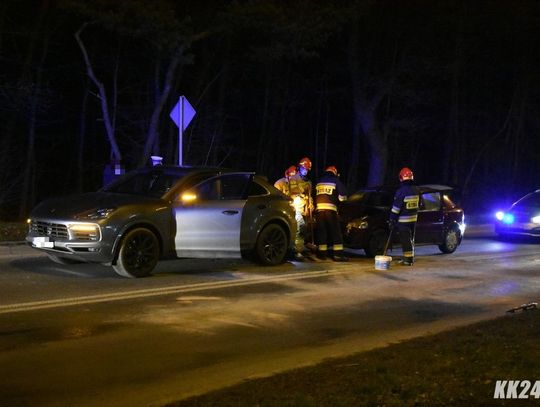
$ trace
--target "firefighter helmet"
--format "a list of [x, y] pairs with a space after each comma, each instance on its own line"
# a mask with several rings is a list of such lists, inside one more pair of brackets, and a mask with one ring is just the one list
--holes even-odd
[[325, 172], [331, 172], [336, 176], [338, 176], [338, 172], [336, 167], [334, 166], [329, 166], [325, 168]]
[[402, 168], [399, 174], [399, 179], [400, 181], [413, 180], [414, 178], [414, 176], [412, 170], [407, 167], [403, 167], [405, 168]]
[[289, 178], [295, 175], [296, 175], [297, 170], [295, 165], [291, 166], [285, 171], [285, 177], [288, 178]]
[[307, 157], [305, 157], [300, 160], [298, 165], [305, 168], [309, 171], [310, 171], [312, 167], [312, 163], [310, 159]]

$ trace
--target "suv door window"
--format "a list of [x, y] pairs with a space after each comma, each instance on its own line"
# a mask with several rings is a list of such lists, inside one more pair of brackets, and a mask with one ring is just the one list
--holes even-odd
[[199, 200], [203, 201], [216, 200], [242, 200], [246, 199], [247, 192], [250, 179], [250, 174], [226, 174], [206, 181], [193, 188], [193, 191]]
[[225, 200], [239, 200], [246, 199], [247, 195], [248, 186], [250, 182], [251, 176], [248, 174], [234, 174], [230, 175], [225, 175], [221, 177], [221, 187], [222, 187], [220, 199]]

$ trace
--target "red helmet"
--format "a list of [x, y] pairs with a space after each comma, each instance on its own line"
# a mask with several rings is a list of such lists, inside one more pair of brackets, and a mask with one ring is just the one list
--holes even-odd
[[407, 167], [403, 167], [399, 173], [399, 179], [400, 181], [413, 180], [414, 176], [412, 170]]
[[307, 170], [311, 170], [312, 166], [312, 162], [311, 161], [308, 157], [305, 157], [300, 160], [298, 165], [303, 167], [307, 169]]
[[287, 177], [288, 178], [293, 176], [296, 175], [297, 170], [296, 167], [297, 166], [292, 165], [294, 166], [290, 166], [285, 172], [285, 177]]
[[338, 176], [338, 172], [336, 167], [334, 166], [330, 166], [326, 167], [324, 171], [327, 172], [331, 172], [336, 176]]

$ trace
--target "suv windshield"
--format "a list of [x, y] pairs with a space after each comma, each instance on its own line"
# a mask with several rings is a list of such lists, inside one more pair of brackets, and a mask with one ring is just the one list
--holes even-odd
[[102, 190], [106, 192], [137, 195], [141, 195], [151, 197], [162, 197], [175, 183], [186, 175], [188, 171], [168, 171], [160, 169], [142, 172], [137, 172], [129, 174], [106, 186]]
[[518, 201], [514, 206], [514, 208], [523, 208], [540, 207], [540, 193], [532, 193], [528, 195], [527, 195]]

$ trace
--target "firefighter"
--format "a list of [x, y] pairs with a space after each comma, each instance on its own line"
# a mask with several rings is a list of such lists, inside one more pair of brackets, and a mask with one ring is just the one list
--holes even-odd
[[310, 215], [313, 208], [313, 201], [311, 197], [311, 181], [308, 180], [307, 176], [312, 167], [311, 160], [305, 157], [298, 162], [298, 167], [292, 166], [285, 171], [285, 177], [277, 181], [274, 186], [293, 199], [293, 203], [295, 210], [295, 217], [297, 224], [297, 229], [295, 239], [295, 258], [302, 261], [304, 257], [302, 253], [306, 251], [304, 244], [306, 239], [307, 231], [306, 222]]
[[392, 228], [396, 227], [399, 234], [403, 252], [403, 259], [400, 260], [399, 263], [406, 266], [412, 266], [414, 259], [414, 235], [419, 205], [419, 189], [413, 184], [414, 176], [412, 171], [408, 167], [403, 167], [399, 174], [400, 186], [395, 194], [393, 204], [390, 215], [390, 223]]
[[347, 200], [344, 184], [339, 179], [337, 170], [335, 166], [329, 166], [325, 168], [324, 173], [316, 185], [316, 195], [315, 199], [316, 205], [315, 213], [317, 228], [317, 238], [318, 248], [317, 257], [321, 259], [326, 259], [329, 251], [332, 250], [334, 261], [348, 261], [348, 259], [343, 253], [343, 240], [338, 217], [338, 210], [337, 206], [338, 202]]
[[291, 196], [290, 189], [290, 178], [297, 174], [297, 169], [295, 165], [291, 166], [286, 170], [283, 178], [281, 178], [275, 182], [274, 186], [286, 195]]

